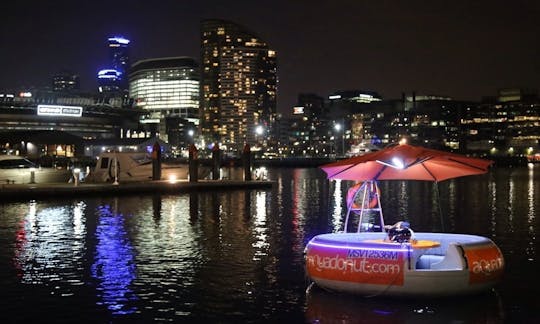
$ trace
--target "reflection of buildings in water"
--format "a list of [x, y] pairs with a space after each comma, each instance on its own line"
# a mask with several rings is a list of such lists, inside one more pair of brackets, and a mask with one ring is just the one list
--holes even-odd
[[448, 183], [448, 191], [446, 199], [447, 199], [447, 206], [441, 208], [442, 212], [447, 211], [442, 217], [446, 217], [448, 225], [446, 229], [451, 232], [455, 231], [456, 227], [456, 205], [455, 203], [457, 195], [457, 186], [455, 181], [451, 180]]
[[77, 272], [68, 270], [81, 268], [83, 262], [86, 226], [82, 217], [86, 205], [81, 202], [73, 204], [71, 208], [52, 206], [30, 202], [28, 208], [28, 213], [21, 223], [21, 227], [17, 233], [14, 263], [22, 283], [41, 284], [55, 284], [55, 293], [67, 293], [71, 289], [65, 285], [82, 285], [82, 280]]
[[199, 214], [200, 210], [199, 205], [199, 193], [197, 192], [193, 192], [189, 194], [189, 209], [190, 221], [190, 225], [194, 225], [196, 220], [199, 218]]
[[530, 164], [529, 163], [528, 170], [527, 200], [527, 213], [528, 235], [529, 239], [528, 242], [528, 246], [526, 249], [526, 253], [530, 260], [534, 260], [536, 257], [536, 250], [535, 239], [538, 233], [537, 228], [535, 228], [536, 209], [535, 202], [539, 200], [534, 198], [538, 196], [538, 191], [535, 196], [535, 187], [534, 174], [535, 169], [534, 165]]
[[447, 323], [502, 323], [504, 318], [503, 309], [499, 295], [492, 291], [486, 294], [453, 298], [427, 299], [392, 299], [375, 296], [366, 297], [347, 294], [342, 294], [326, 291], [311, 283], [306, 292], [306, 310], [305, 314], [307, 323], [338, 323], [342, 324], [355, 323], [430, 323], [434, 322]]
[[343, 226], [342, 219], [343, 210], [342, 205], [342, 197], [345, 195], [342, 191], [342, 181], [338, 179], [334, 181], [334, 186], [333, 201], [334, 206], [332, 214], [332, 218], [333, 232], [337, 232], [342, 230]]
[[445, 232], [447, 225], [445, 221], [443, 211], [441, 205], [440, 187], [438, 182], [430, 182], [425, 184], [429, 185], [427, 189], [431, 194], [430, 206], [425, 206], [432, 209], [432, 220], [431, 218], [432, 228], [431, 226], [432, 231], [440, 231]]
[[266, 191], [255, 192], [255, 216], [253, 222], [252, 230], [254, 241], [252, 245], [255, 249], [252, 261], [260, 261], [262, 257], [267, 256], [268, 254], [268, 249], [269, 245], [268, 240], [268, 227], [267, 220]]
[[124, 216], [116, 211], [109, 205], [101, 205], [98, 209], [98, 215], [99, 221], [96, 230], [96, 237], [97, 241], [94, 259], [91, 269], [92, 276], [98, 280], [99, 290], [98, 294], [102, 298], [103, 302], [113, 314], [129, 314], [135, 312], [136, 308], [127, 304], [137, 299], [130, 287], [136, 277], [136, 271], [134, 257], [134, 252], [124, 226]]
[[515, 194], [515, 188], [514, 177], [509, 177], [508, 180], [509, 180], [508, 199], [508, 216], [509, 224], [513, 225], [514, 215], [514, 203], [516, 198], [517, 198]]
[[[399, 181], [398, 184], [398, 200], [400, 203], [398, 209], [398, 213], [397, 215], [409, 215], [410, 212], [408, 203], [409, 201], [409, 197], [407, 187], [407, 182], [405, 181]], [[404, 217], [402, 216], [398, 218], [401, 219]]]
[[[138, 213], [123, 218], [125, 227], [129, 231], [130, 249], [132, 253], [136, 251], [136, 255], [129, 256], [129, 260], [136, 263], [136, 278], [133, 272], [133, 279], [128, 288], [134, 287], [130, 294], [137, 294], [138, 303], [146, 304], [144, 313], [159, 314], [169, 318], [170, 313], [180, 309], [187, 314], [193, 306], [187, 303], [178, 304], [178, 300], [186, 297], [185, 292], [198, 281], [197, 271], [206, 261], [206, 255], [202, 250], [199, 224], [190, 218], [190, 194], [174, 194], [176, 195], [146, 196], [138, 197], [137, 204], [146, 207], [140, 209]], [[121, 197], [118, 208], [122, 211], [129, 209], [134, 202]], [[159, 221], [155, 221], [158, 210], [160, 215]]]
[[[200, 217], [192, 224], [192, 228], [199, 230], [205, 239], [199, 240], [201, 257], [204, 261], [204, 265], [198, 269], [197, 277], [206, 279], [202, 284], [206, 292], [205, 295], [214, 297], [207, 300], [201, 300], [199, 304], [209, 304], [208, 308], [216, 306], [210, 305], [215, 298], [229, 298], [233, 295], [237, 295], [239, 290], [243, 292], [248, 299], [259, 298], [260, 294], [254, 291], [254, 287], [261, 285], [260, 281], [264, 280], [266, 284], [277, 279], [275, 263], [279, 260], [268, 253], [272, 245], [280, 245], [272, 241], [270, 231], [275, 230], [280, 220], [268, 219], [271, 214], [269, 209], [271, 204], [269, 193], [264, 191], [248, 190], [244, 191], [233, 191], [214, 193], [200, 194]], [[221, 282], [227, 282], [226, 286], [222, 286]]]
[[305, 215], [307, 211], [307, 196], [310, 192], [308, 181], [306, 179], [305, 169], [293, 169], [293, 178], [291, 183], [292, 187], [292, 230], [291, 234], [293, 238], [293, 250], [303, 249], [304, 242], [302, 237], [303, 231], [303, 227], [305, 223]]
[[159, 224], [159, 222], [161, 218], [161, 214], [162, 206], [161, 199], [162, 199], [160, 195], [153, 195], [152, 197], [152, 201], [153, 217], [156, 224]]
[[488, 191], [491, 196], [491, 199], [487, 201], [489, 207], [490, 215], [489, 219], [492, 225], [492, 227], [490, 233], [493, 236], [497, 235], [496, 234], [497, 212], [498, 214], [497, 207], [497, 203], [496, 205], [497, 199], [496, 200], [497, 194], [497, 182], [495, 181], [490, 181], [488, 184]]

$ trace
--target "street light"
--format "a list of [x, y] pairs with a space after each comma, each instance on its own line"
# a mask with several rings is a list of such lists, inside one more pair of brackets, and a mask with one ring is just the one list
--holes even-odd
[[[261, 154], [262, 146], [263, 146], [261, 142], [263, 140], [262, 135], [264, 134], [265, 130], [263, 126], [261, 125], [257, 125], [254, 130], [255, 132], [255, 145], [252, 150]], [[255, 155], [257, 154], [256, 152]]]
[[188, 138], [188, 144], [193, 144], [194, 142], [194, 137], [195, 131], [193, 129], [189, 129], [187, 132]]
[[256, 134], [260, 136], [261, 135], [264, 133], [264, 129], [263, 126], [259, 125], [257, 127], [256, 125], [255, 132]]

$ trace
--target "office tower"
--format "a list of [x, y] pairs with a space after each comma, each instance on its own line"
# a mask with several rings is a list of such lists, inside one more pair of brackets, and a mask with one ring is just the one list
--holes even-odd
[[228, 21], [211, 19], [202, 21], [201, 26], [201, 62], [202, 66], [201, 79], [202, 108], [201, 115], [201, 131], [207, 141], [219, 141], [225, 149], [236, 151], [243, 147], [245, 143], [261, 146], [268, 145], [268, 141], [271, 137], [273, 122], [275, 120], [277, 80], [276, 69], [276, 52], [270, 49], [266, 42], [243, 27]]
[[108, 39], [109, 55], [111, 68], [116, 70], [124, 74], [128, 71], [129, 67], [129, 46], [130, 40], [126, 39], [122, 37], [111, 37]]
[[189, 138], [197, 134], [193, 133], [199, 124], [199, 83], [200, 77], [199, 66], [195, 60], [189, 57], [168, 57], [142, 60], [133, 64], [129, 76], [130, 97], [133, 101], [135, 106], [145, 109], [150, 113], [149, 118], [144, 122], [152, 124], [160, 137], [173, 145], [182, 145], [193, 141]]
[[105, 93], [115, 92], [120, 93], [127, 91], [128, 87], [128, 79], [127, 75], [129, 68], [129, 48], [130, 40], [117, 36], [108, 38], [109, 58], [108, 67], [99, 71], [98, 74], [98, 84], [100, 92]]

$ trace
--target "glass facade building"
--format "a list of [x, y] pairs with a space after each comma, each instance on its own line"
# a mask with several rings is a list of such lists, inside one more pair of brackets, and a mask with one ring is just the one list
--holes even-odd
[[149, 114], [149, 118], [144, 122], [154, 124], [159, 137], [173, 145], [181, 145], [187, 143], [187, 130], [193, 130], [197, 128], [199, 123], [199, 82], [200, 77], [199, 66], [194, 59], [187, 57], [170, 57], [168, 58], [156, 58], [139, 61], [133, 64], [130, 74], [130, 96], [136, 107], [145, 109]]
[[228, 21], [211, 19], [202, 21], [201, 26], [201, 58], [202, 70], [201, 93], [202, 97], [201, 112], [201, 131], [206, 141], [220, 142], [225, 150], [238, 151], [247, 143], [253, 146], [271, 146], [271, 135], [276, 113], [277, 76], [276, 71], [276, 52], [270, 48], [266, 42], [243, 27]]

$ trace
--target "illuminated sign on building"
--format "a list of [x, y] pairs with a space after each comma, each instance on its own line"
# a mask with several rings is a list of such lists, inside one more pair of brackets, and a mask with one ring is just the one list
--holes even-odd
[[58, 116], [77, 117], [81, 117], [82, 115], [83, 108], [76, 106], [70, 106], [48, 105], [38, 105], [37, 110], [37, 114], [43, 116]]
[[302, 106], [297, 106], [293, 107], [293, 114], [297, 115], [300, 114], [304, 114], [304, 107]]
[[158, 119], [142, 119], [141, 118], [140, 123], [147, 124], [159, 124], [160, 120]]

